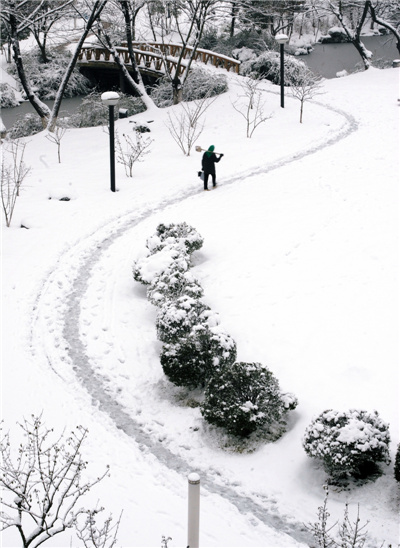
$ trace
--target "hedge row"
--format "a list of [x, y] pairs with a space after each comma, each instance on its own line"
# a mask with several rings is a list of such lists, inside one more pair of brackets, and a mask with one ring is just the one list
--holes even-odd
[[[203, 239], [194, 228], [184, 223], [158, 226], [155, 234], [147, 240], [145, 252], [136, 261], [133, 268], [134, 279], [147, 285], [147, 298], [159, 309], [156, 320], [157, 336], [163, 343], [160, 359], [165, 374], [174, 384], [191, 388], [201, 387], [205, 389], [201, 412], [206, 421], [224, 429], [231, 434], [244, 437], [261, 428], [268, 431], [281, 422], [287, 412], [297, 407], [297, 398], [292, 394], [281, 393], [278, 381], [268, 368], [259, 363], [236, 362], [237, 350], [235, 340], [221, 328], [218, 314], [212, 311], [203, 300], [204, 292], [199, 282], [190, 271], [192, 253], [202, 247]], [[309, 456], [320, 460], [332, 480], [341, 480], [348, 477], [363, 478], [376, 473], [379, 461], [389, 463], [389, 427], [380, 418], [377, 412], [370, 413], [354, 409], [347, 412], [327, 410], [314, 419], [306, 430], [303, 440], [303, 447]], [[395, 465], [395, 478], [400, 481], [400, 450], [398, 448]]]
[[156, 320], [157, 336], [163, 343], [160, 359], [164, 372], [171, 382], [177, 385], [192, 388], [200, 387], [205, 389], [201, 412], [207, 422], [226, 429], [231, 434], [244, 437], [261, 428], [267, 429], [281, 420], [288, 411], [296, 407], [297, 399], [291, 394], [281, 393], [277, 379], [268, 368], [259, 363], [236, 362], [237, 350], [235, 340], [222, 328], [218, 315], [202, 300], [204, 292], [200, 284], [190, 272], [191, 254], [203, 246], [203, 239], [194, 228], [184, 223], [158, 226], [155, 234], [147, 240], [145, 253], [135, 261], [133, 268], [134, 279], [148, 286], [147, 295], [150, 302], [159, 308]]

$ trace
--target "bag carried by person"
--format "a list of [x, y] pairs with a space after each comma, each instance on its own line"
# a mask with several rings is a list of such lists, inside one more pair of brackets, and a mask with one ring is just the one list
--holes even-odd
[[204, 181], [204, 172], [202, 171], [198, 171], [198, 178], [199, 176], [201, 180]]

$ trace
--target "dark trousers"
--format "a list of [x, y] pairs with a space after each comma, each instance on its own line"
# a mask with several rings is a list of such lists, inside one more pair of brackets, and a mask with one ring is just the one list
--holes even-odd
[[212, 178], [213, 187], [217, 186], [216, 185], [216, 177], [215, 173], [210, 173], [204, 172], [204, 188], [205, 190], [208, 189], [208, 179], [210, 174]]

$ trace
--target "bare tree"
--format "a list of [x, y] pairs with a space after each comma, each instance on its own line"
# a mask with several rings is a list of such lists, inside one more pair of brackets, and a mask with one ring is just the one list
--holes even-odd
[[[29, 10], [29, 2], [25, 0], [2, 0], [1, 18], [8, 31], [12, 47], [13, 57], [21, 84], [28, 99], [41, 119], [43, 127], [47, 127], [50, 131], [54, 129], [60, 108], [63, 95], [78, 58], [80, 50], [91, 29], [100, 16], [108, 0], [84, 0], [84, 10], [81, 10], [77, 4], [74, 5], [75, 9], [85, 23], [80, 37], [65, 73], [60, 83], [52, 110], [39, 99], [29, 81], [22, 58], [19, 39], [23, 32], [44, 19], [40, 11], [48, 0], [38, 0], [33, 10]], [[70, 4], [73, 0], [66, 0], [65, 3], [58, 4], [53, 8], [55, 13]]]
[[148, 149], [153, 141], [149, 139], [144, 139], [139, 131], [135, 132], [136, 137], [135, 142], [132, 138], [125, 134], [123, 136], [125, 143], [123, 145], [118, 137], [116, 138], [117, 150], [117, 161], [124, 165], [126, 176], [133, 177], [133, 166], [135, 162], [142, 161], [144, 155], [148, 154], [150, 152]]
[[80, 16], [85, 22], [84, 28], [69, 63], [66, 71], [63, 77], [56, 95], [53, 107], [47, 126], [49, 131], [53, 131], [56, 125], [57, 119], [61, 105], [63, 95], [71, 75], [74, 69], [79, 56], [80, 51], [89, 33], [95, 24], [99, 19], [102, 12], [109, 0], [86, 0], [84, 5], [86, 6], [87, 12], [82, 12], [75, 8]]
[[50, 34], [54, 26], [71, 13], [71, 6], [74, 0], [30, 0], [31, 11], [37, 4], [39, 7], [37, 14], [31, 21], [28, 28], [31, 30], [40, 51], [44, 63], [50, 62], [49, 61], [47, 46]]
[[296, 75], [294, 79], [290, 79], [291, 95], [300, 101], [300, 124], [303, 120], [303, 111], [305, 102], [313, 99], [317, 95], [323, 93], [321, 90], [321, 78], [315, 75], [309, 68], [304, 65]]
[[194, 144], [201, 134], [205, 125], [200, 123], [200, 119], [208, 108], [218, 97], [211, 98], [207, 97], [187, 103], [182, 102], [178, 107], [179, 113], [174, 110], [168, 113], [168, 121], [166, 124], [171, 135], [182, 151], [185, 155], [189, 156], [192, 148]]
[[[352, 524], [349, 515], [349, 511], [348, 504], [345, 505], [344, 516], [342, 522], [336, 522], [329, 525], [329, 519], [330, 515], [328, 509], [328, 503], [329, 491], [328, 486], [324, 485], [325, 494], [324, 503], [318, 509], [318, 521], [314, 523], [306, 525], [307, 529], [311, 532], [316, 542], [316, 548], [363, 548], [367, 540], [368, 534], [366, 530], [368, 523], [367, 521], [364, 525], [360, 525], [360, 509], [358, 504], [356, 519]], [[333, 532], [336, 527], [338, 528], [338, 536]]]
[[246, 134], [247, 138], [251, 138], [254, 132], [259, 125], [264, 122], [272, 116], [271, 114], [265, 115], [264, 112], [264, 103], [262, 99], [262, 93], [259, 89], [260, 82], [247, 77], [241, 85], [242, 89], [244, 93], [232, 105], [237, 112], [246, 120]]
[[97, 508], [93, 510], [88, 510], [83, 513], [85, 517], [84, 523], [80, 524], [78, 519], [76, 526], [76, 532], [78, 539], [82, 541], [85, 548], [112, 548], [116, 545], [118, 531], [122, 515], [122, 511], [117, 522], [113, 525], [112, 514], [104, 521], [102, 525], [99, 525], [97, 520], [98, 514], [104, 510], [104, 508]]
[[[171, 22], [161, 26], [161, 41], [165, 40], [164, 32], [166, 27], [178, 33], [182, 46], [173, 68], [168, 69], [167, 55], [164, 48], [157, 51], [164, 59], [164, 65], [166, 69], [166, 76], [171, 83], [173, 92], [173, 103], [178, 105], [182, 100], [183, 88], [188, 77], [192, 63], [196, 56], [197, 49], [206, 24], [210, 19], [214, 17], [214, 9], [218, 3], [218, 0], [187, 0], [183, 2], [180, 0], [171, 0], [166, 7], [164, 14]], [[190, 49], [185, 48], [190, 45]]]
[[[149, 95], [148, 95], [144, 85], [139, 71], [136, 65], [135, 58], [133, 51], [130, 55], [131, 67], [135, 76], [132, 77], [124, 61], [121, 57], [116, 46], [113, 42], [110, 36], [106, 31], [103, 25], [99, 24], [97, 30], [97, 35], [103, 46], [109, 50], [113, 57], [115, 62], [134, 93], [141, 98], [147, 109], [158, 109]], [[129, 48], [132, 49], [132, 44]]]
[[88, 433], [87, 429], [79, 426], [67, 437], [63, 435], [54, 436], [53, 431], [43, 424], [41, 417], [32, 416], [30, 421], [25, 419], [20, 426], [25, 440], [17, 447], [13, 447], [8, 432], [2, 437], [0, 444], [0, 451], [2, 458], [0, 466], [0, 485], [5, 492], [2, 502], [4, 510], [0, 515], [0, 523], [3, 530], [14, 526], [20, 535], [22, 548], [36, 548], [54, 536], [76, 525], [78, 516], [86, 511], [82, 509], [75, 510], [78, 501], [108, 474], [108, 469], [98, 477], [91, 481], [83, 481], [82, 475], [88, 464], [82, 457], [81, 450]]
[[349, 41], [354, 45], [361, 57], [365, 70], [367, 70], [371, 65], [370, 61], [372, 54], [365, 46], [361, 39], [361, 32], [365, 24], [368, 15], [369, 7], [367, 3], [363, 0], [351, 0], [348, 2], [342, 2], [342, 0], [337, 0], [333, 1], [328, 1], [327, 11], [336, 16], [342, 27]]
[[400, 34], [399, 30], [400, 24], [398, 19], [398, 15], [400, 12], [400, 4], [399, 0], [393, 0], [382, 2], [377, 1], [373, 3], [369, 0], [365, 1], [370, 13], [373, 22], [378, 24], [390, 31], [394, 36], [396, 40], [396, 47], [400, 54]]
[[67, 128], [57, 126], [52, 133], [47, 133], [46, 138], [47, 139], [57, 145], [58, 164], [59, 163], [61, 163], [61, 141], [67, 131]]
[[20, 188], [25, 178], [30, 173], [30, 168], [26, 166], [23, 160], [26, 144], [17, 140], [13, 140], [1, 145], [4, 147], [3, 154], [3, 160], [1, 166], [1, 196], [3, 211], [5, 215], [6, 223], [7, 227], [10, 227], [15, 206], [16, 200], [19, 195]]

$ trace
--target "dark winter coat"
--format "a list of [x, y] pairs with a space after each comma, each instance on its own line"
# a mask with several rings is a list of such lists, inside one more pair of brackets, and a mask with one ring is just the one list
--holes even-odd
[[215, 163], [219, 162], [221, 158], [221, 156], [217, 157], [215, 153], [210, 154], [209, 156], [206, 151], [203, 155], [202, 160], [202, 168], [205, 174], [215, 175]]

